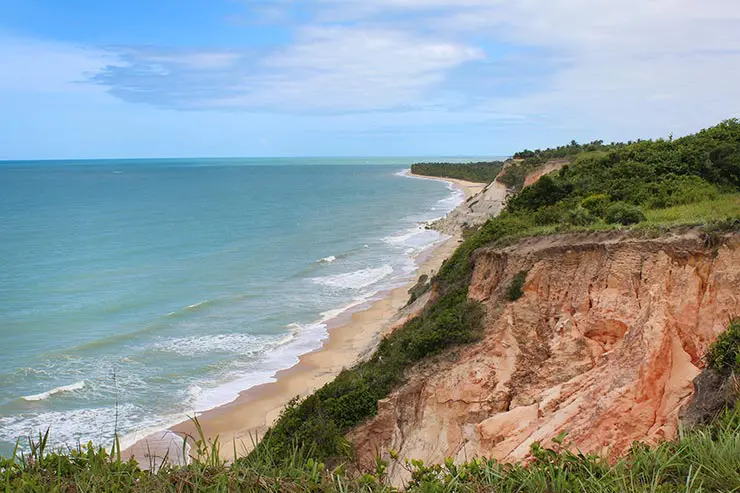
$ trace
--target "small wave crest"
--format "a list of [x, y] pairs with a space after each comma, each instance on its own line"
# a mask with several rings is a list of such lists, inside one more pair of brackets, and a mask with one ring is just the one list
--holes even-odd
[[182, 317], [192, 313], [198, 312], [206, 309], [222, 301], [218, 299], [213, 299], [211, 300], [205, 300], [195, 303], [189, 305], [181, 309], [168, 313], [166, 317], [173, 318]]
[[22, 396], [22, 399], [26, 401], [39, 401], [47, 399], [53, 395], [66, 392], [70, 392], [78, 390], [81, 390], [85, 387], [86, 383], [84, 380], [68, 385], [60, 386], [43, 393], [35, 394], [27, 396]]
[[439, 241], [441, 236], [440, 233], [434, 230], [426, 229], [422, 224], [402, 233], [393, 235], [383, 238], [384, 242], [394, 247], [403, 248], [406, 253], [419, 251], [423, 250]]
[[183, 356], [194, 356], [215, 353], [256, 354], [265, 352], [278, 345], [288, 342], [285, 338], [278, 338], [245, 334], [218, 334], [214, 335], [194, 336], [169, 339], [153, 344], [152, 350], [173, 353]]
[[332, 255], [328, 256], [317, 261], [320, 263], [328, 264], [333, 262], [337, 260], [337, 257]]
[[382, 280], [393, 273], [393, 266], [387, 264], [376, 268], [366, 268], [351, 272], [328, 276], [315, 278], [311, 279], [314, 283], [334, 288], [343, 289], [362, 289], [370, 286]]

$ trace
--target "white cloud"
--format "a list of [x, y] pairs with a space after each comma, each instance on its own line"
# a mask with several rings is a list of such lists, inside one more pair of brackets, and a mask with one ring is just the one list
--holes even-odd
[[427, 39], [392, 30], [332, 27], [327, 28], [316, 27], [305, 30], [294, 45], [263, 60], [267, 74], [246, 79], [239, 89], [243, 94], [221, 102], [226, 105], [241, 104], [277, 107], [285, 109], [319, 109], [336, 111], [375, 110], [403, 106], [416, 106], [430, 96], [426, 91], [444, 80], [446, 71], [465, 63], [483, 58], [482, 50], [461, 44]]
[[[735, 87], [740, 74], [740, 2], [733, 0], [637, 0], [316, 0], [274, 0], [257, 6], [270, 9], [276, 19], [297, 19], [280, 13], [280, 9], [312, 7], [313, 17], [291, 26], [293, 41], [257, 53], [225, 49], [177, 51], [167, 47], [123, 50], [122, 55], [64, 45], [30, 41], [10, 46], [0, 37], [0, 64], [16, 68], [0, 81], [0, 87], [35, 87], [40, 90], [81, 89], [75, 82], [91, 72], [96, 82], [122, 99], [176, 108], [186, 108], [344, 113], [375, 111], [425, 115], [439, 114], [453, 121], [455, 113], [465, 113], [463, 120], [494, 120], [503, 115], [527, 116], [533, 121], [573, 121], [575, 125], [652, 133], [666, 129], [691, 129], [740, 113], [740, 91]], [[514, 55], [496, 55], [502, 45]]]
[[0, 78], [0, 89], [8, 91], [41, 92], [47, 93], [62, 92], [101, 92], [100, 88], [83, 83], [90, 75], [96, 73], [108, 64], [118, 62], [117, 56], [105, 50], [77, 46], [69, 44], [8, 35], [0, 35], [0, 70], [3, 74]]
[[378, 28], [314, 26], [301, 29], [293, 44], [260, 55], [230, 52], [179, 52], [131, 49], [126, 52], [124, 64], [111, 64], [95, 77], [96, 82], [109, 87], [114, 94], [125, 99], [190, 109], [220, 108], [225, 109], [263, 109], [297, 113], [308, 111], [333, 112], [372, 111], [435, 105], [441, 96], [433, 90], [445, 81], [449, 71], [466, 63], [483, 59], [483, 50], [461, 43], [409, 34], [396, 30]]
[[[499, 9], [485, 9], [478, 12], [476, 23], [487, 20], [489, 25], [497, 23], [507, 41], [547, 48], [554, 55], [569, 59], [567, 67], [556, 73], [550, 86], [538, 93], [499, 102], [505, 108], [512, 108], [532, 114], [545, 112], [556, 118], [572, 118], [613, 126], [625, 134], [631, 127], [635, 134], [665, 130], [688, 131], [737, 114], [740, 110], [740, 94], [736, 82], [740, 77], [740, 3], [724, 0], [705, 0], [701, 5], [685, 0], [625, 0], [618, 2], [571, 0], [551, 0], [547, 2], [527, 0]], [[462, 18], [452, 18], [447, 26], [474, 28]]]
[[[543, 65], [548, 61], [559, 62], [542, 87], [518, 95], [492, 93], [475, 95], [484, 100], [479, 109], [484, 112], [525, 114], [535, 118], [548, 117], [553, 121], [573, 120], [585, 125], [609, 126], [624, 133], [656, 132], [666, 128], [687, 131], [740, 113], [740, 90], [736, 87], [740, 76], [740, 3], [735, 0], [705, 0], [700, 3], [690, 0], [515, 0], [486, 1], [470, 0], [377, 0], [371, 4], [353, 0], [342, 1], [345, 15], [366, 23], [382, 22], [388, 12], [414, 14], [396, 21], [406, 29], [414, 29], [415, 18], [422, 16], [421, 29], [449, 38], [479, 39], [537, 50]], [[331, 11], [338, 0], [316, 0], [315, 4]]]

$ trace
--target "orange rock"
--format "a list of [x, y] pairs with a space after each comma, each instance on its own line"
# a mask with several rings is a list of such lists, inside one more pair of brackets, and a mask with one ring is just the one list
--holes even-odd
[[[676, 437], [679, 410], [693, 395], [692, 381], [701, 370], [703, 354], [733, 314], [740, 313], [740, 234], [729, 237], [717, 251], [705, 251], [699, 233], [690, 232], [680, 236], [647, 240], [630, 239], [622, 233], [559, 236], [530, 239], [505, 249], [484, 249], [474, 254], [475, 267], [468, 296], [483, 303], [488, 312], [483, 340], [456, 350], [457, 358], [440, 356], [409, 371], [408, 382], [380, 403], [378, 416], [350, 433], [360, 463], [372, 466], [377, 453], [396, 449], [400, 456], [438, 463], [451, 456], [460, 462], [480, 455], [506, 461], [525, 460], [535, 440], [547, 445], [561, 432], [568, 432], [568, 441], [583, 452], [608, 453], [611, 458], [626, 452], [635, 440], [651, 443]], [[513, 275], [523, 270], [529, 271], [522, 299], [507, 303], [503, 296]], [[404, 478], [405, 470], [391, 468], [391, 474], [397, 484]]]

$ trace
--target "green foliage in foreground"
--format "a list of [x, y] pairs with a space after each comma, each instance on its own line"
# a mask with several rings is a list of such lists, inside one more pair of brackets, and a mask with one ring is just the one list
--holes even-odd
[[710, 367], [721, 373], [726, 374], [734, 373], [740, 376], [740, 319], [733, 320], [727, 329], [711, 346], [707, 356], [707, 361]]
[[[397, 463], [408, 470], [410, 478], [405, 490], [411, 493], [472, 493], [485, 492], [568, 493], [572, 492], [609, 493], [740, 492], [740, 407], [726, 413], [711, 425], [683, 432], [678, 440], [663, 443], [653, 449], [636, 443], [626, 457], [612, 464], [599, 456], [579, 453], [568, 446], [563, 436], [548, 444], [535, 444], [532, 449], [533, 459], [529, 464], [502, 464], [488, 459], [473, 459], [465, 464], [426, 465], [418, 461]], [[218, 448], [203, 446], [202, 459], [182, 468], [166, 466], [155, 472], [141, 471], [134, 462], [125, 462], [101, 449], [89, 445], [68, 453], [49, 453], [37, 443], [30, 454], [12, 459], [0, 459], [0, 479], [3, 491], [22, 493], [133, 493], [258, 492], [395, 493], [399, 490], [389, 485], [386, 475], [389, 464], [379, 461], [375, 472], [365, 474], [357, 473], [349, 464], [333, 468], [295, 452], [286, 460], [277, 461], [263, 451], [226, 466], [218, 458]]]
[[412, 165], [411, 172], [420, 175], [458, 179], [467, 181], [483, 183], [489, 183], [493, 181], [502, 169], [503, 163], [496, 161], [494, 162], [462, 163], [417, 163]]

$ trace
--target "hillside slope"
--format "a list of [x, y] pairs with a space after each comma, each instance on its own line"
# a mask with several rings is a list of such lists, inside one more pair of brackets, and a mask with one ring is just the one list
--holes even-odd
[[[636, 439], [651, 443], [676, 437], [679, 409], [693, 395], [692, 381], [703, 367], [702, 356], [711, 342], [722, 332], [729, 318], [740, 312], [740, 234], [723, 236], [720, 247], [705, 248], [704, 236], [694, 229], [683, 234], [644, 240], [631, 238], [625, 233], [605, 233], [533, 238], [504, 249], [488, 248], [476, 251], [469, 297], [484, 304], [486, 312], [484, 335], [480, 341], [428, 361], [409, 372], [407, 382], [379, 403], [379, 415], [349, 435], [361, 464], [371, 467], [378, 452], [397, 450], [400, 456], [438, 463], [451, 456], [461, 462], [477, 455], [510, 461], [526, 458], [534, 441], [548, 443], [563, 431], [578, 449], [614, 456], [625, 452]], [[527, 271], [521, 299], [507, 301], [507, 289], [516, 274]], [[396, 483], [404, 479], [404, 468], [391, 471]]]

